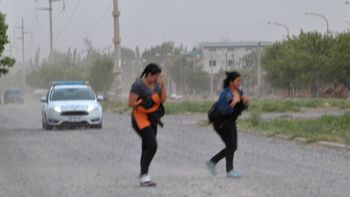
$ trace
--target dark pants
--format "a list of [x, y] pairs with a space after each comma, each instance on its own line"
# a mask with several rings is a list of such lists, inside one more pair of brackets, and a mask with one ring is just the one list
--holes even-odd
[[234, 153], [237, 149], [237, 134], [236, 123], [231, 121], [230, 122], [222, 123], [214, 123], [214, 128], [225, 144], [225, 148], [211, 158], [211, 160], [214, 164], [218, 163], [221, 159], [226, 158], [226, 171], [228, 172], [232, 170], [233, 169], [233, 165]]
[[140, 161], [141, 171], [141, 175], [148, 174], [149, 167], [155, 154], [157, 150], [157, 143], [156, 138], [157, 130], [157, 126], [150, 126], [145, 128], [141, 130], [137, 128], [136, 123], [133, 122], [133, 127], [140, 137], [141, 137], [142, 141], [142, 152]]

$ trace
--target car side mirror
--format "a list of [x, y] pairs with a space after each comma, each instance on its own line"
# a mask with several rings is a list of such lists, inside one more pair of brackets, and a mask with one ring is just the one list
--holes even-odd
[[47, 102], [47, 98], [45, 97], [43, 97], [39, 100], [43, 103], [46, 103]]
[[102, 96], [98, 96], [97, 98], [97, 102], [98, 101], [100, 102], [104, 100], [104, 97]]

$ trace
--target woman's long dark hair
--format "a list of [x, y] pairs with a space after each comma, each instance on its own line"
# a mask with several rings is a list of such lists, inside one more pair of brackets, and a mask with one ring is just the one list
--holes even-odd
[[223, 88], [225, 88], [229, 87], [229, 84], [230, 82], [235, 80], [236, 78], [241, 76], [240, 73], [239, 73], [235, 71], [230, 71], [232, 72], [226, 72], [226, 77], [223, 82]]
[[145, 68], [140, 77], [141, 78], [145, 76], [146, 77], [149, 75], [147, 74], [151, 74], [153, 75], [158, 74], [162, 72], [162, 70], [157, 64], [153, 63], [149, 64], [145, 67]]

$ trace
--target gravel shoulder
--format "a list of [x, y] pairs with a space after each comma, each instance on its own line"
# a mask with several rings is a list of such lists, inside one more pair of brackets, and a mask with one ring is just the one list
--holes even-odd
[[120, 114], [106, 113], [104, 117], [104, 128], [100, 130], [59, 130], [47, 132], [41, 130], [40, 104], [35, 102], [24, 105], [0, 106], [0, 196], [32, 197], [43, 196], [101, 197], [118, 196], [230, 196], [256, 197], [304, 196], [345, 197], [350, 193], [350, 154], [349, 150], [334, 149], [313, 144], [305, 145], [292, 141], [266, 137], [258, 134], [239, 132], [239, 147], [235, 157], [235, 168], [241, 172], [243, 178], [231, 180], [225, 177], [224, 161], [218, 164], [218, 176], [212, 177], [205, 167], [204, 162], [224, 146], [211, 127], [198, 127], [198, 121], [205, 119], [205, 115], [198, 114], [186, 115], [171, 115], [164, 117], [165, 128], [158, 131], [158, 138], [159, 148], [150, 170], [152, 176], [159, 186], [155, 188], [138, 188], [139, 160], [141, 149], [140, 139], [131, 128], [129, 114]]

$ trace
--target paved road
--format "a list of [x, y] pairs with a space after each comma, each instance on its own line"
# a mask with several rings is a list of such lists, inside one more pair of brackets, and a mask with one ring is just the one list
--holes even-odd
[[58, 130], [49, 132], [41, 130], [40, 104], [35, 102], [27, 105], [20, 105], [0, 106], [0, 197], [78, 197], [175, 196], [201, 197], [206, 196], [268, 197], [295, 196], [335, 197], [339, 196], [348, 197], [350, 193], [350, 151], [332, 149], [316, 145], [303, 145], [295, 142], [276, 139], [248, 133], [239, 133], [239, 149], [236, 154], [235, 167], [243, 175], [241, 179], [230, 180], [225, 177], [224, 161], [218, 165], [218, 174], [215, 178], [207, 172], [203, 162], [224, 146], [210, 127], [204, 128], [198, 126], [197, 122], [205, 117], [198, 115], [174, 115], [165, 117], [166, 128], [160, 130], [158, 135], [159, 147], [157, 154], [151, 167], [151, 174], [158, 184], [157, 188], [142, 188], [138, 187], [140, 144], [140, 139], [130, 127], [129, 115], [123, 114], [105, 114], [104, 121], [104, 128], [100, 130]]

